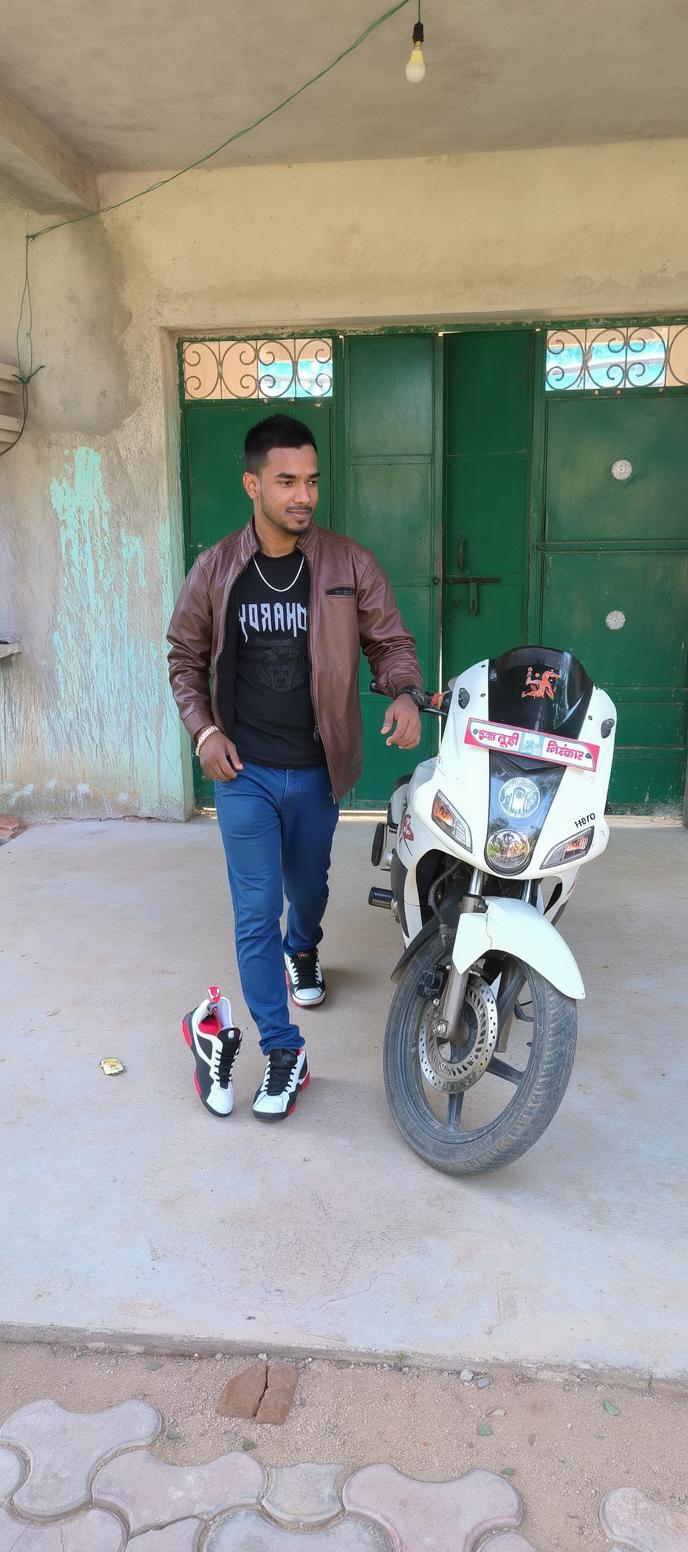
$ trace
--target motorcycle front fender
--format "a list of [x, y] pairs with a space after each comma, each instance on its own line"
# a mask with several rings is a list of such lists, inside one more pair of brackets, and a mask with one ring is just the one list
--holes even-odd
[[584, 985], [573, 954], [554, 926], [533, 906], [522, 900], [509, 898], [489, 898], [485, 912], [461, 913], [453, 949], [453, 963], [461, 974], [489, 951], [503, 952], [529, 965], [566, 996], [579, 1000], [585, 997]]
[[415, 955], [422, 944], [435, 934], [437, 930], [437, 919], [433, 916], [421, 929], [409, 944], [395, 966], [390, 977], [393, 982], [399, 981], [407, 965]]

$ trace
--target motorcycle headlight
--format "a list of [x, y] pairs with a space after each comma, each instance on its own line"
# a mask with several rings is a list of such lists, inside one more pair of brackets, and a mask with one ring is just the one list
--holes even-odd
[[526, 820], [538, 810], [545, 794], [536, 780], [520, 774], [501, 781], [497, 791], [498, 807], [507, 819]]
[[554, 847], [548, 854], [543, 864], [543, 868], [553, 868], [567, 862], [574, 861], [585, 856], [591, 847], [594, 834], [594, 826], [588, 829], [583, 830]]
[[532, 851], [532, 842], [528, 835], [513, 829], [501, 828], [490, 832], [485, 846], [485, 855], [489, 865], [496, 871], [500, 873], [518, 872], [525, 866]]
[[542, 762], [527, 761], [492, 749], [489, 755], [490, 787], [488, 833], [485, 848], [485, 860], [490, 870], [499, 875], [516, 875], [523, 871], [531, 860], [537, 840], [562, 780], [563, 770]]
[[454, 840], [468, 851], [472, 850], [472, 839], [469, 826], [463, 818], [439, 789], [434, 796], [431, 813], [432, 820]]

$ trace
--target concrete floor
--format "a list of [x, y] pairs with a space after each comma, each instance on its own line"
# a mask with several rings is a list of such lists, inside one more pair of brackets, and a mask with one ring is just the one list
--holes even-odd
[[[215, 979], [236, 996], [223, 856], [213, 821], [200, 819], [184, 827], [151, 822], [69, 823], [32, 829], [0, 851], [3, 1121], [0, 1139], [4, 1273], [0, 1289], [0, 1333], [113, 1333], [191, 1346], [318, 1350], [350, 1355], [400, 1351], [418, 1358], [546, 1365], [589, 1365], [675, 1377], [688, 1375], [685, 1238], [686, 943], [688, 936], [688, 833], [677, 828], [616, 827], [607, 856], [586, 870], [564, 924], [589, 990], [580, 1012], [579, 1053], [568, 1093], [551, 1129], [525, 1158], [501, 1173], [461, 1183], [432, 1172], [405, 1147], [388, 1116], [381, 1075], [381, 1042], [399, 933], [388, 914], [368, 909], [370, 820], [351, 819], [339, 827], [324, 955], [330, 1000], [308, 1017], [309, 1047], [315, 1080], [287, 1125], [266, 1129], [250, 1115], [250, 1099], [262, 1068], [250, 1031], [238, 1067], [238, 1110], [227, 1124], [210, 1119], [194, 1097], [191, 1060], [179, 1033], [180, 1017]], [[125, 1075], [105, 1079], [98, 1062], [111, 1054], [123, 1059]]]

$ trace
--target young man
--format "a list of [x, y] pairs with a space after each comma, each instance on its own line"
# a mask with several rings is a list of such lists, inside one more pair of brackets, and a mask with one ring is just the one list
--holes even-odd
[[[204, 773], [215, 781], [218, 821], [225, 850], [235, 917], [236, 949], [242, 988], [267, 1058], [264, 1079], [252, 1102], [256, 1116], [278, 1120], [289, 1114], [310, 1077], [305, 1044], [297, 1025], [290, 1020], [285, 979], [296, 1007], [308, 1009], [325, 999], [325, 981], [318, 952], [328, 894], [327, 879], [339, 800], [356, 783], [362, 769], [362, 729], [358, 685], [361, 647], [382, 690], [392, 697], [381, 730], [388, 744], [411, 750], [420, 740], [420, 716], [414, 699], [423, 684], [412, 638], [404, 627], [387, 579], [370, 552], [352, 540], [316, 526], [312, 520], [318, 497], [318, 466], [315, 440], [305, 424], [279, 414], [257, 423], [246, 436], [244, 488], [253, 506], [252, 521], [199, 556], [182, 588], [168, 632], [170, 680], [183, 723], [194, 742]], [[231, 1076], [240, 1041], [227, 1001], [217, 995], [185, 1019], [185, 1037], [196, 1055], [198, 1093], [214, 1114], [230, 1114], [233, 1102]], [[285, 939], [279, 931], [284, 892], [289, 904]]]

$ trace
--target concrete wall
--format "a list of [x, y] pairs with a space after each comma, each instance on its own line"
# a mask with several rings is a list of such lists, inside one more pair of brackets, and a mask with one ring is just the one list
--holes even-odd
[[[31, 245], [35, 362], [45, 366], [32, 385], [30, 425], [19, 445], [0, 461], [0, 637], [21, 639], [22, 656], [0, 662], [0, 806], [35, 818], [132, 814], [183, 817], [190, 804], [189, 751], [167, 691], [164, 630], [183, 573], [174, 342], [177, 333], [313, 324], [374, 326], [380, 323], [677, 312], [688, 310], [688, 142], [674, 141], [401, 161], [196, 171], [119, 211], [54, 232]], [[47, 221], [8, 201], [0, 209], [0, 360], [14, 361], [14, 337], [23, 276], [23, 235]], [[146, 181], [129, 175], [101, 179], [101, 204], [125, 198]]]

